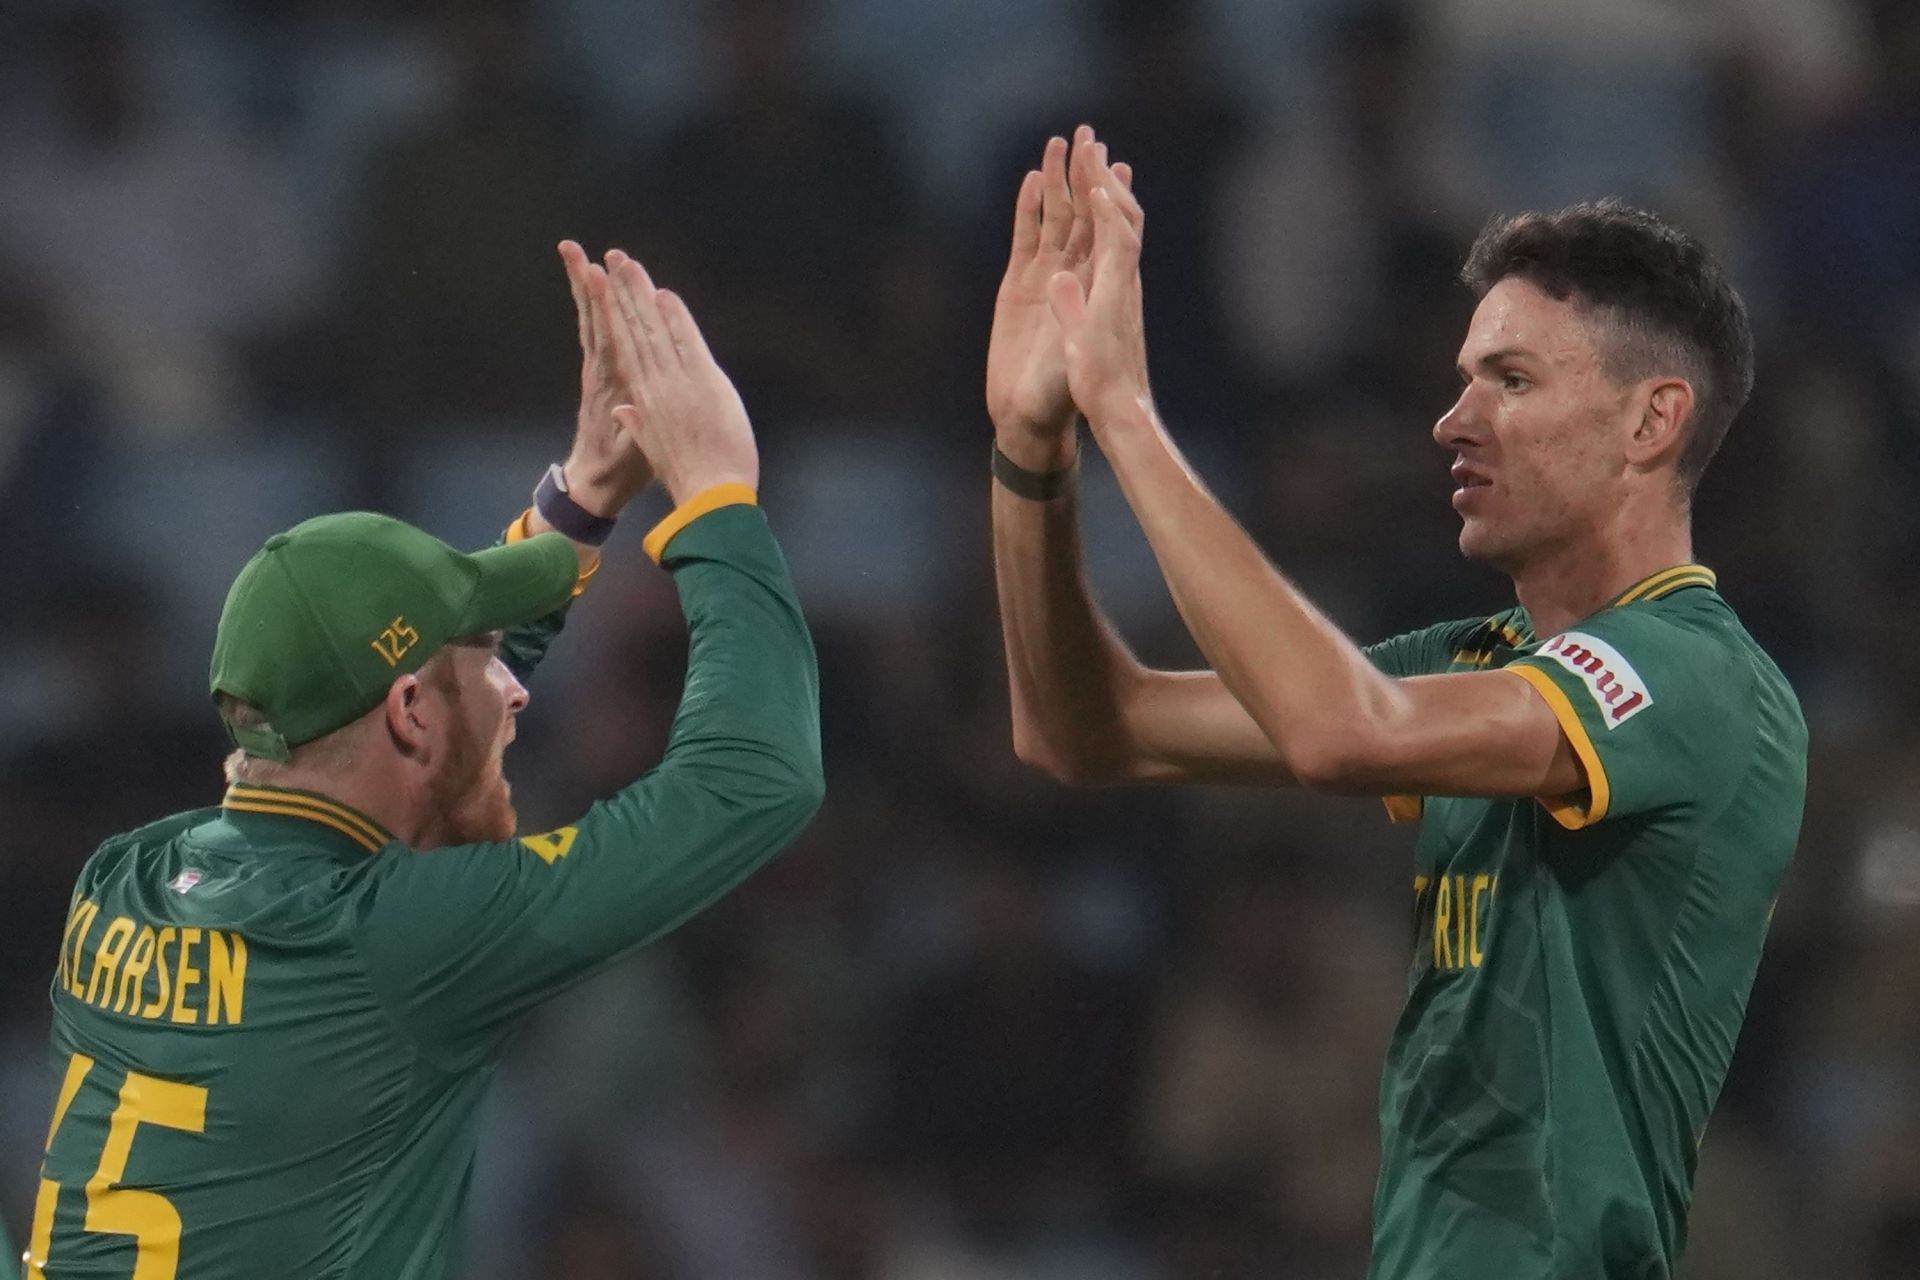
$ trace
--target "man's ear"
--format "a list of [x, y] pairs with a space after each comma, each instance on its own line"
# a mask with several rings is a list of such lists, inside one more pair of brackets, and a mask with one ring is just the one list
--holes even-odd
[[427, 717], [427, 689], [417, 674], [408, 674], [395, 679], [389, 687], [384, 702], [385, 723], [390, 738], [400, 755], [426, 762], [431, 753], [432, 738]]
[[1627, 443], [1627, 461], [1637, 467], [1647, 467], [1666, 459], [1677, 458], [1693, 415], [1695, 406], [1694, 393], [1690, 384], [1682, 378], [1668, 377], [1653, 382], [1647, 387], [1641, 417]]

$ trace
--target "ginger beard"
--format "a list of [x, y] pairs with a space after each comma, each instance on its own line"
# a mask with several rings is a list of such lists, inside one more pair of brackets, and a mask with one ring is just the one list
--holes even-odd
[[490, 733], [483, 723], [488, 697], [466, 696], [450, 663], [433, 675], [434, 683], [446, 699], [453, 718], [445, 758], [427, 783], [432, 812], [438, 816], [441, 838], [435, 843], [447, 845], [511, 840], [517, 829], [517, 816], [503, 769], [503, 752], [512, 733], [513, 721], [503, 704], [495, 709], [496, 724]]

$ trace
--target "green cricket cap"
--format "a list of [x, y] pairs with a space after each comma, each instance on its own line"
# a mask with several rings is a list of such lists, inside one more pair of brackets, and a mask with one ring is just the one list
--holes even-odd
[[319, 516], [269, 538], [237, 575], [221, 613], [211, 662], [210, 689], [250, 703], [264, 714], [266, 725], [226, 725], [232, 742], [250, 755], [285, 761], [291, 749], [346, 725], [378, 705], [395, 678], [418, 670], [449, 641], [536, 620], [567, 602], [578, 579], [577, 553], [563, 536], [550, 532], [468, 555], [402, 521], [376, 513], [352, 512]]

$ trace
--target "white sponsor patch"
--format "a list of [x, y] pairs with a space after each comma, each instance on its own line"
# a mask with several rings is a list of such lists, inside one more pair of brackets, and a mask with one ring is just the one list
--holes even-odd
[[1600, 711], [1603, 724], [1610, 730], [1652, 704], [1653, 699], [1645, 683], [1624, 656], [1603, 640], [1583, 632], [1569, 631], [1552, 637], [1541, 646], [1539, 653], [1556, 661], [1584, 683]]
[[167, 887], [177, 894], [185, 894], [202, 882], [204, 877], [202, 872], [196, 869], [187, 869], [182, 872], [171, 881]]

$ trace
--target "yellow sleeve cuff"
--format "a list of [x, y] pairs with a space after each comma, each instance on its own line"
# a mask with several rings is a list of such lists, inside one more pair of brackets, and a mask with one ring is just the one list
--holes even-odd
[[[504, 541], [509, 545], [531, 537], [530, 518], [534, 510], [530, 507], [514, 520], [505, 530]], [[580, 572], [571, 594], [577, 598], [585, 589], [600, 567], [603, 558], [597, 555]]]
[[1584, 806], [1579, 792], [1557, 797], [1537, 797], [1542, 806], [1567, 830], [1578, 830], [1599, 822], [1606, 816], [1610, 801], [1610, 787], [1606, 773], [1586, 727], [1563, 690], [1543, 671], [1524, 665], [1513, 665], [1501, 669], [1523, 679], [1535, 689], [1553, 712], [1581, 764], [1588, 783]]
[[662, 559], [666, 546], [680, 532], [700, 517], [727, 506], [736, 505], [757, 505], [757, 495], [754, 489], [742, 483], [726, 483], [704, 490], [678, 506], [646, 535], [642, 545], [646, 554], [657, 563]]
[[1424, 798], [1416, 795], [1389, 795], [1381, 797], [1391, 823], [1398, 825], [1413, 824], [1421, 821], [1424, 810]]

